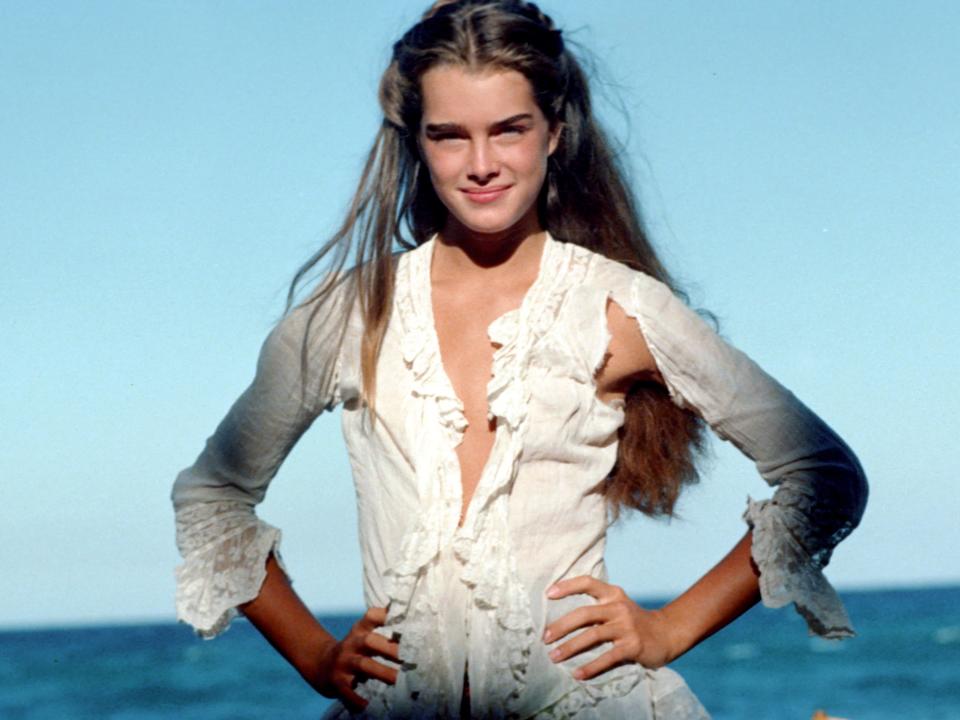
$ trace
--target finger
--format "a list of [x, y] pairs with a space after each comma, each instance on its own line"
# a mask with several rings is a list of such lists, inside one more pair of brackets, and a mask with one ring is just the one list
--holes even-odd
[[609, 625], [597, 625], [586, 630], [551, 651], [549, 656], [553, 662], [560, 662], [575, 656], [604, 642], [616, 640], [617, 630]]
[[365, 645], [367, 649], [389, 659], [393, 660], [397, 662], [401, 662], [399, 655], [399, 644], [396, 642], [392, 642], [378, 633], [370, 632], [365, 636]]
[[550, 643], [560, 639], [576, 629], [605, 622], [610, 617], [610, 608], [605, 605], [588, 605], [576, 609], [564, 615], [549, 625], [545, 630], [543, 638], [545, 642]]
[[579, 668], [572, 675], [578, 680], [586, 680], [592, 678], [601, 673], [625, 662], [628, 661], [627, 653], [622, 647], [615, 647], [594, 660]]
[[596, 579], [588, 575], [583, 575], [576, 577], [558, 581], [551, 586], [547, 591], [547, 598], [556, 599], [578, 593], [585, 593], [592, 594], [591, 590], [596, 590]]
[[396, 683], [397, 673], [395, 669], [382, 664], [368, 657], [362, 657], [356, 664], [358, 672], [369, 677], [377, 679], [392, 685]]
[[574, 594], [588, 594], [598, 599], [611, 595], [611, 590], [620, 590], [619, 586], [614, 586], [588, 575], [585, 575], [559, 581], [550, 587], [547, 592], [547, 597], [551, 599], [557, 599]]
[[387, 609], [384, 607], [371, 607], [366, 612], [363, 619], [368, 621], [375, 626], [383, 625], [386, 621], [387, 613]]
[[363, 710], [369, 702], [355, 692], [353, 688], [349, 686], [340, 686], [338, 689], [340, 693], [340, 699], [347, 707], [351, 712], [357, 712]]

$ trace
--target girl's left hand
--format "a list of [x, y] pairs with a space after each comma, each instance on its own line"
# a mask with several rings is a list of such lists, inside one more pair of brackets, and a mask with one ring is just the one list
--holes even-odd
[[583, 606], [566, 614], [547, 626], [543, 638], [546, 644], [560, 639], [579, 628], [587, 628], [575, 637], [560, 645], [550, 652], [551, 661], [560, 662], [607, 641], [613, 642], [613, 648], [589, 663], [578, 668], [573, 674], [577, 680], [586, 680], [618, 665], [635, 662], [649, 668], [655, 668], [665, 665], [680, 654], [674, 651], [669, 621], [661, 610], [646, 610], [637, 605], [620, 587], [603, 582], [590, 576], [580, 576], [555, 583], [547, 592], [547, 598], [557, 599], [574, 594], [589, 594], [598, 600], [599, 604]]

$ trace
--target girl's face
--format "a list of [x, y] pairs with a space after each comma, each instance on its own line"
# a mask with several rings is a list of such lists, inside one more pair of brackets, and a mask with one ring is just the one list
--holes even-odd
[[454, 65], [440, 65], [429, 70], [421, 78], [423, 113], [418, 139], [421, 154], [429, 172], [436, 194], [449, 211], [446, 231], [452, 222], [475, 234], [494, 235], [525, 227], [537, 230], [536, 202], [546, 175], [548, 157], [556, 148], [559, 136], [559, 124], [553, 130], [534, 100], [530, 83], [521, 72], [490, 68], [475, 73]]

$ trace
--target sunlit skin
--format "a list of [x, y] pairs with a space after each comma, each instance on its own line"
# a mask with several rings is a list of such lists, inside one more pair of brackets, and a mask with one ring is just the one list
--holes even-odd
[[[457, 450], [462, 482], [461, 524], [469, 519], [470, 501], [495, 439], [495, 425], [487, 420], [487, 388], [494, 348], [486, 332], [492, 320], [519, 306], [538, 273], [545, 235], [538, 219], [536, 202], [544, 181], [548, 158], [561, 141], [562, 125], [551, 126], [535, 102], [529, 81], [517, 71], [497, 69], [472, 70], [443, 64], [428, 71], [421, 79], [424, 109], [417, 143], [435, 190], [449, 212], [434, 248], [431, 269], [432, 307], [443, 367], [464, 407], [469, 425]], [[588, 679], [627, 661], [655, 668], [670, 662], [752, 606], [759, 599], [758, 574], [751, 563], [749, 532], [721, 562], [676, 600], [657, 610], [642, 609], [619, 587], [588, 576], [569, 578], [546, 589], [549, 599], [584, 593], [598, 600], [566, 614], [545, 628], [543, 638], [555, 663], [569, 659], [606, 641], [612, 649], [574, 671], [577, 679]], [[241, 609], [316, 690], [327, 696], [339, 698], [353, 711], [367, 704], [355, 691], [357, 678], [372, 677], [395, 684], [397, 671], [374, 658], [399, 659], [403, 638], [388, 640], [372, 630], [386, 622], [386, 608], [371, 608], [339, 643], [315, 621], [271, 556], [267, 566], [267, 578], [258, 598]], [[637, 323], [611, 302], [606, 315], [611, 338], [606, 359], [596, 379], [598, 397], [608, 402], [621, 397], [637, 379], [662, 381]]]

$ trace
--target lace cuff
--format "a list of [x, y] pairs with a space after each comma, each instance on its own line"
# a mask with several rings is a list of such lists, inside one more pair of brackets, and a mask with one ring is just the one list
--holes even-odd
[[238, 613], [237, 606], [256, 598], [266, 576], [266, 562], [271, 552], [283, 568], [278, 551], [281, 534], [278, 529], [258, 519], [248, 504], [236, 501], [190, 503], [177, 511], [177, 544], [184, 561], [176, 570], [177, 585], [176, 604], [178, 619], [192, 626], [200, 636], [209, 639], [222, 633]]
[[[760, 590], [763, 604], [771, 608], [779, 608], [793, 602], [799, 614], [806, 620], [811, 634], [833, 639], [849, 637], [855, 634], [846, 611], [839, 597], [821, 570], [829, 557], [829, 549], [818, 555], [808, 552], [807, 547], [819, 545], [811, 543], [809, 522], [806, 518], [810, 499], [801, 494], [777, 491], [773, 499], [756, 502], [749, 498], [744, 518], [752, 530], [751, 555], [760, 572]], [[819, 547], [831, 548], [852, 530], [852, 524], [836, 532], [837, 536]]]

